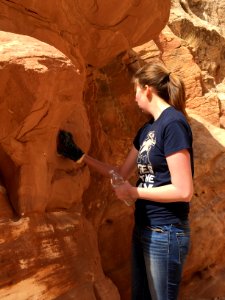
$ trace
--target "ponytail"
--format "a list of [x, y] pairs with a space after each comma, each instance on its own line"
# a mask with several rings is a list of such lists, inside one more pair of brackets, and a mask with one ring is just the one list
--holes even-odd
[[174, 107], [178, 110], [181, 111], [187, 118], [187, 114], [185, 108], [186, 105], [185, 104], [186, 100], [185, 89], [183, 81], [177, 76], [173, 74], [170, 74], [168, 83], [167, 84], [169, 99], [168, 104], [169, 104]]
[[155, 63], [150, 63], [145, 65], [137, 71], [135, 75], [134, 74], [134, 79], [138, 81], [139, 84], [143, 87], [146, 85], [153, 87], [156, 91], [159, 97], [175, 108], [183, 113], [187, 117], [185, 109], [185, 101], [186, 101], [184, 84], [182, 80], [177, 76], [168, 71], [168, 70], [163, 64]]

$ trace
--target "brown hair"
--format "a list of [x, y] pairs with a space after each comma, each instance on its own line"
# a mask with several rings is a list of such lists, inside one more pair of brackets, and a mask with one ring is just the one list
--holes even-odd
[[185, 109], [185, 101], [186, 101], [184, 84], [182, 80], [177, 76], [169, 71], [163, 64], [155, 63], [149, 63], [140, 68], [134, 75], [134, 80], [137, 80], [140, 85], [144, 88], [146, 84], [147, 85], [153, 87], [156, 91], [159, 97], [175, 108], [180, 111], [186, 116], [187, 116]]

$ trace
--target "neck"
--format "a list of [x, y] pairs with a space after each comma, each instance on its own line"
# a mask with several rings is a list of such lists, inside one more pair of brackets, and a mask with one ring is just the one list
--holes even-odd
[[162, 99], [158, 97], [154, 103], [152, 103], [153, 107], [152, 108], [152, 112], [151, 112], [154, 118], [154, 120], [157, 120], [161, 114], [166, 108], [170, 107], [170, 105]]

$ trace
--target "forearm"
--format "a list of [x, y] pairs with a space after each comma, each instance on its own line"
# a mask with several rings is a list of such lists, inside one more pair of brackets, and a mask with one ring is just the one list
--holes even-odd
[[121, 175], [124, 179], [125, 180], [129, 178], [133, 172], [136, 167], [136, 163], [138, 152], [133, 146], [129, 153], [128, 154], [123, 164], [119, 167], [120, 166], [115, 166], [105, 163], [93, 158], [89, 155], [85, 154], [82, 160], [84, 162], [90, 167], [94, 169], [101, 174], [105, 176], [110, 177], [109, 172], [110, 170], [114, 170]]
[[90, 156], [86, 154], [85, 154], [82, 161], [86, 163], [88, 166], [92, 168], [99, 173], [104, 176], [109, 177], [109, 171], [113, 169], [116, 170], [116, 167], [100, 161], [96, 159], [95, 159]]
[[148, 200], [165, 203], [168, 202], [188, 202], [191, 200], [193, 192], [193, 187], [189, 187], [185, 188], [181, 187], [179, 188], [173, 185], [174, 184], [169, 184], [167, 185], [158, 187], [148, 188], [136, 187], [132, 187], [131, 193], [132, 197], [132, 198]]

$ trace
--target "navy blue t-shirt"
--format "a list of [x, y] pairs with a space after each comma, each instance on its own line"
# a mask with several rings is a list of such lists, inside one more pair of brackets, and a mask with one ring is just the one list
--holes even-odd
[[[139, 173], [139, 178], [136, 186], [141, 187], [153, 188], [169, 184], [171, 183], [171, 178], [166, 159], [166, 156], [183, 149], [187, 149], [190, 153], [192, 169], [192, 173], [194, 172], [193, 161], [192, 138], [192, 134], [191, 129], [184, 115], [173, 107], [169, 107], [164, 110], [156, 121], [147, 123], [139, 130], [133, 142], [134, 146], [139, 152], [137, 160], [137, 164]], [[152, 201], [151, 200], [147, 201], [142, 199], [137, 199], [135, 206], [135, 223], [142, 226], [159, 225], [178, 223], [181, 221], [187, 220], [189, 211], [189, 203], [180, 201], [181, 202], [169, 202], [165, 203]]]

